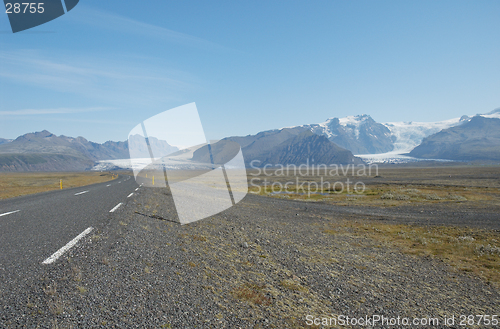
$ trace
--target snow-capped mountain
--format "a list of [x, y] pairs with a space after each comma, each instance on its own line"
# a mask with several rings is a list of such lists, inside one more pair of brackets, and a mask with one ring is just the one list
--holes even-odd
[[[462, 117], [436, 122], [393, 122], [383, 123], [386, 127], [390, 129], [391, 133], [394, 138], [394, 148], [391, 153], [399, 154], [408, 153], [421, 144], [424, 138], [437, 133], [443, 130], [458, 126], [470, 122], [473, 116], [462, 115]], [[480, 116], [486, 118], [500, 118], [500, 108], [485, 114], [478, 114], [475, 116]]]
[[394, 141], [390, 130], [385, 126], [374, 121], [369, 115], [363, 114], [364, 115], [350, 116], [343, 118], [331, 118], [322, 123], [318, 124], [303, 125], [302, 128], [308, 129], [312, 132], [319, 135], [323, 135], [336, 144], [351, 151], [355, 154], [380, 153], [388, 152], [394, 149], [393, 143]]
[[498, 108], [486, 114], [481, 114], [480, 116], [487, 118], [496, 118], [500, 119], [500, 108]]
[[[407, 153], [420, 144], [424, 138], [445, 129], [459, 125], [463, 122], [468, 122], [471, 118], [465, 115], [461, 117], [437, 122], [397, 122], [377, 123], [367, 114], [351, 116], [341, 118], [331, 118], [322, 123], [316, 124], [304, 125], [299, 127], [306, 128], [319, 135], [324, 135], [331, 141], [351, 151], [355, 154], [380, 154], [385, 153], [398, 154]], [[500, 115], [500, 112], [492, 115]]]
[[[446, 129], [458, 126], [471, 120], [472, 116], [463, 115], [462, 117], [441, 121], [433, 122], [395, 122], [377, 123], [367, 114], [351, 116], [343, 118], [331, 118], [322, 123], [297, 126], [307, 129], [316, 134], [325, 136], [331, 141], [361, 156], [371, 154], [381, 154], [395, 155], [408, 153], [420, 144], [424, 138]], [[487, 118], [500, 118], [500, 108], [486, 114], [480, 114], [478, 115]]]

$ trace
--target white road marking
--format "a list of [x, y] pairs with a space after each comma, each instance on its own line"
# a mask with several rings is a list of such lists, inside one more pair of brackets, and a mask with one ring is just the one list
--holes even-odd
[[138, 191], [139, 189], [140, 188], [136, 188], [135, 191]]
[[129, 198], [132, 196], [133, 196], [134, 193], [131, 193], [126, 197]]
[[106, 187], [110, 187], [112, 185], [110, 184], [108, 185], [106, 185]]
[[82, 192], [81, 192], [74, 194], [75, 196], [87, 193], [88, 192], [90, 191], [84, 191]]
[[78, 241], [89, 233], [93, 230], [93, 227], [89, 227], [68, 243], [48, 258], [41, 263], [44, 264], [50, 264], [54, 262], [62, 255], [68, 250], [75, 245]]
[[0, 213], [0, 217], [15, 213], [19, 212], [21, 210], [18, 210], [9, 212], [1, 214]]
[[114, 207], [114, 208], [109, 211], [109, 212], [113, 212], [117, 210], [122, 204], [123, 203], [119, 203], [119, 204]]

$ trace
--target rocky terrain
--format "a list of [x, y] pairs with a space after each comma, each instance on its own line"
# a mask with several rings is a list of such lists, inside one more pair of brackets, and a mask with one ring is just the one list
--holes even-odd
[[91, 160], [82, 156], [67, 155], [55, 153], [29, 153], [25, 154], [21, 153], [8, 153], [4, 154], [0, 154], [0, 172], [21, 172], [42, 171], [46, 172], [69, 171], [82, 171], [87, 170], [94, 165], [94, 161]]
[[[60, 327], [253, 328], [307, 328], [307, 316], [326, 317], [345, 315], [358, 318], [378, 314], [386, 317], [437, 318], [441, 321], [435, 328], [446, 328], [442, 321], [445, 317], [475, 314], [499, 314], [500, 295], [494, 286], [472, 275], [456, 270], [439, 259], [406, 254], [391, 244], [374, 239], [363, 231], [378, 227], [376, 223], [385, 218], [396, 223], [401, 218], [419, 225], [428, 225], [427, 218], [435, 218], [436, 224], [445, 225], [456, 217], [445, 209], [457, 211], [457, 207], [448, 208], [436, 204], [431, 207], [379, 208], [347, 207], [318, 203], [276, 199], [250, 195], [234, 207], [196, 223], [180, 226], [177, 222], [174, 203], [167, 189], [142, 188], [119, 211], [112, 213], [97, 231], [63, 257], [52, 267], [44, 268], [41, 277], [34, 278], [16, 291], [4, 292], [0, 323], [7, 328], [20, 326]], [[490, 224], [498, 230], [497, 214], [492, 211]], [[466, 210], [472, 215], [475, 209]], [[439, 208], [441, 213], [432, 215]], [[380, 324], [376, 328], [388, 327]]]

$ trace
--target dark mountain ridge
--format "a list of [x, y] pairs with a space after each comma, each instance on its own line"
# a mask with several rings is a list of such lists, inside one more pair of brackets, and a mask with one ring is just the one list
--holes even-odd
[[91, 142], [82, 137], [73, 138], [61, 135], [57, 136], [46, 130], [40, 132], [30, 133], [20, 136], [14, 140], [0, 145], [0, 171], [63, 171], [88, 170], [93, 166], [95, 161], [109, 159], [128, 158], [128, 142], [115, 142], [109, 141], [102, 144]]
[[285, 141], [276, 146], [271, 150], [267, 152], [263, 152], [252, 160], [259, 160], [261, 166], [268, 164], [274, 165], [278, 164], [284, 166], [293, 164], [296, 165], [306, 164], [310, 165], [314, 164], [317, 165], [322, 164], [326, 165], [335, 164], [359, 164], [364, 162], [361, 159], [354, 156], [351, 151], [345, 149], [330, 141], [324, 136], [317, 135], [309, 131], [305, 131], [296, 136]]
[[[325, 136], [317, 135], [306, 129], [299, 127], [261, 132], [255, 135], [250, 135], [243, 137], [232, 137], [226, 138], [212, 145], [212, 153], [215, 164], [222, 164], [230, 160], [236, 153], [240, 145], [247, 166], [260, 167], [267, 165], [275, 166], [278, 165], [324, 164], [328, 165], [333, 164], [359, 164], [364, 162], [361, 159], [354, 156], [351, 151], [345, 149], [328, 140]], [[211, 161], [207, 146], [194, 151], [193, 160], [206, 163]]]
[[[433, 135], [424, 138], [421, 144], [412, 150], [408, 155], [419, 158], [442, 159], [472, 161], [479, 160], [489, 160], [496, 161], [500, 160], [500, 119], [496, 118], [489, 118], [481, 116], [475, 116], [470, 121], [458, 126], [443, 130]], [[497, 110], [490, 114], [500, 112]]]
[[[313, 164], [317, 165], [322, 164], [328, 165], [333, 164], [359, 164], [364, 162], [361, 159], [354, 156], [351, 151], [345, 149], [328, 140], [325, 136], [316, 135], [308, 130], [295, 128], [291, 129], [285, 128], [286, 129], [268, 131], [255, 135], [251, 135], [244, 137], [231, 137], [223, 139], [211, 145], [214, 164], [220, 165], [229, 161], [234, 157], [241, 147], [245, 161], [246, 167], [262, 167], [266, 165], [276, 166], [281, 165], [285, 166], [290, 165]], [[211, 163], [210, 154], [206, 145], [193, 153], [192, 161], [203, 163]]]
[[12, 142], [12, 141], [13, 140], [9, 139], [0, 138], [0, 145]]

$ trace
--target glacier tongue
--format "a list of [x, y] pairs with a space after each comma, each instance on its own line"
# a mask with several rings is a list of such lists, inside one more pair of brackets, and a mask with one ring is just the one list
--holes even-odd
[[391, 132], [392, 135], [396, 137], [394, 144], [394, 150], [390, 153], [407, 153], [420, 144], [424, 138], [440, 131], [460, 124], [466, 120], [459, 118], [455, 118], [453, 119], [436, 122], [393, 122], [383, 123]]

